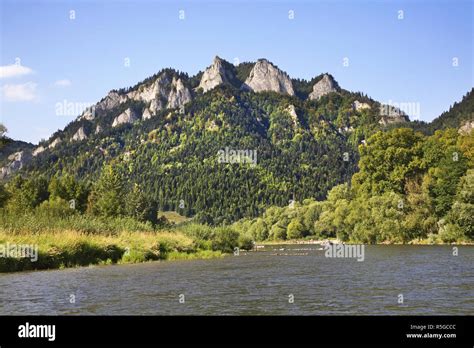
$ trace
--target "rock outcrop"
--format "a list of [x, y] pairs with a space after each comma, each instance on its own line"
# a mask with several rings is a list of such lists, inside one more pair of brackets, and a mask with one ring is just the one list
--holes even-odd
[[55, 148], [58, 145], [63, 141], [58, 137], [56, 138], [49, 144], [48, 148], [51, 149]]
[[360, 102], [357, 100], [355, 100], [352, 105], [354, 111], [358, 111], [366, 109], [371, 109], [371, 106], [367, 103]]
[[321, 80], [314, 84], [313, 89], [313, 91], [309, 94], [308, 98], [311, 100], [317, 100], [323, 96], [328, 94], [332, 92], [337, 92], [338, 90], [338, 86], [335, 80], [330, 75], [326, 74], [324, 74]]
[[168, 96], [167, 108], [176, 108], [182, 106], [191, 100], [191, 94], [188, 88], [184, 84], [180, 78], [176, 78], [174, 77], [171, 84], [171, 90]]
[[95, 114], [94, 107], [87, 107], [82, 114], [79, 119], [81, 120], [82, 119], [90, 121], [94, 120], [95, 116]]
[[112, 127], [115, 127], [121, 124], [129, 123], [133, 123], [139, 119], [139, 117], [135, 111], [130, 108], [126, 110], [118, 116], [113, 120]]
[[45, 149], [43, 146], [39, 146], [33, 150], [32, 155], [33, 156], [35, 157], [46, 150]]
[[127, 94], [127, 98], [138, 101], [143, 101], [150, 104], [148, 108], [151, 116], [157, 112], [157, 111], [161, 110], [164, 106], [161, 99], [167, 99], [170, 88], [172, 81], [168, 73], [166, 72], [161, 73], [152, 84], [139, 86], [137, 90], [132, 91]]
[[474, 121], [467, 121], [460, 127], [458, 131], [460, 135], [461, 134], [466, 135], [471, 133], [474, 128]]
[[295, 128], [298, 124], [298, 116], [296, 112], [295, 106], [291, 104], [287, 107], [286, 111], [290, 114], [290, 115], [292, 119], [293, 125]]
[[242, 87], [245, 90], [250, 90], [255, 92], [272, 91], [283, 94], [291, 95], [291, 96], [295, 95], [290, 77], [284, 72], [265, 59], [259, 59], [254, 66]]
[[143, 110], [142, 119], [144, 120], [148, 119], [152, 117], [152, 115], [149, 108], [145, 108], [144, 112]]
[[[85, 110], [78, 119], [92, 121], [96, 118], [97, 112], [100, 115], [105, 112], [109, 111], [128, 101], [140, 101], [146, 104], [142, 117], [144, 119], [148, 119], [155, 115], [158, 111], [167, 108], [176, 108], [181, 106], [192, 100], [192, 96], [190, 91], [186, 86], [183, 80], [174, 76], [170, 71], [166, 70], [161, 73], [153, 80], [139, 85], [132, 90], [124, 92], [114, 90], [109, 92], [107, 96], [93, 106]], [[115, 118], [112, 125], [114, 127], [120, 124], [134, 122], [140, 116], [127, 111]], [[74, 140], [82, 140], [86, 134], [81, 132]], [[96, 128], [96, 134], [102, 130]], [[216, 57], [219, 61], [223, 62], [220, 58]]]
[[380, 117], [379, 124], [386, 126], [390, 124], [406, 122], [410, 121], [408, 117], [403, 111], [396, 107], [388, 104], [381, 104], [380, 107]]
[[87, 138], [87, 136], [85, 132], [84, 127], [80, 127], [76, 132], [71, 139], [73, 141], [81, 141]]
[[95, 105], [96, 110], [106, 111], [111, 109], [126, 101], [127, 97], [123, 95], [122, 95], [115, 91], [112, 91], [108, 93], [108, 94], [105, 98]]
[[32, 156], [30, 152], [26, 151], [19, 151], [8, 156], [8, 160], [10, 161], [7, 165], [1, 168], [0, 169], [0, 180], [1, 180], [10, 175], [16, 172], [22, 168], [31, 160]]
[[204, 93], [212, 89], [221, 84], [229, 83], [234, 77], [232, 72], [225, 68], [226, 62], [220, 58], [221, 57], [216, 56], [213, 61], [212, 65], [205, 70], [201, 78], [198, 88], [202, 88]]

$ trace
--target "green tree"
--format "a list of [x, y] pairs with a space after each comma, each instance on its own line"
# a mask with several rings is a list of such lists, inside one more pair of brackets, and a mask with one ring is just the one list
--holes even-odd
[[126, 189], [124, 179], [117, 167], [110, 165], [105, 165], [99, 178], [89, 198], [88, 209], [94, 214], [106, 216], [117, 216], [124, 215], [125, 211], [125, 205]]
[[[126, 211], [127, 215], [132, 217], [140, 221], [145, 222], [149, 221], [154, 225], [158, 224], [158, 220], [156, 204], [147, 198], [144, 193], [141, 189], [138, 184], [134, 184], [132, 190], [127, 194], [126, 199]], [[160, 221], [161, 224], [165, 221]]]
[[384, 192], [391, 191], [403, 194], [405, 185], [407, 180], [423, 172], [423, 135], [407, 128], [399, 128], [384, 132], [378, 132], [369, 138], [366, 145], [359, 145], [360, 158], [359, 165], [359, 172], [354, 175], [352, 179], [353, 186], [358, 190], [371, 194], [380, 194]]
[[269, 235], [269, 233], [267, 225], [263, 219], [262, 218], [258, 218], [251, 226], [249, 230], [249, 233], [258, 241], [262, 241], [267, 239]]
[[224, 227], [219, 227], [215, 229], [214, 236], [212, 242], [212, 246], [213, 250], [219, 250], [224, 252], [229, 253], [233, 252], [234, 248], [239, 246], [239, 233], [231, 227], [226, 226]]
[[18, 213], [31, 210], [36, 207], [42, 202], [48, 199], [49, 195], [48, 190], [48, 182], [43, 176], [33, 177], [29, 179], [25, 179], [18, 175], [8, 184], [8, 190], [11, 197], [8, 202], [8, 208], [12, 211]]
[[287, 228], [287, 238], [290, 239], [295, 239], [302, 238], [305, 234], [306, 230], [304, 226], [301, 222], [299, 218], [294, 218], [289, 224]]
[[9, 198], [9, 194], [7, 190], [6, 190], [4, 185], [2, 184], [0, 184], [0, 208], [2, 208], [4, 207], [6, 203]]
[[460, 181], [458, 190], [455, 201], [449, 214], [448, 220], [453, 224], [457, 225], [461, 229], [463, 234], [470, 239], [474, 239], [474, 169], [470, 169]]
[[270, 237], [275, 240], [286, 240], [287, 238], [287, 230], [286, 226], [280, 224], [280, 223], [276, 223], [271, 227], [270, 232]]
[[88, 196], [90, 191], [87, 185], [82, 182], [77, 181], [73, 176], [67, 174], [62, 176], [54, 176], [49, 183], [48, 190], [52, 199], [60, 198], [68, 202], [74, 199], [74, 208], [83, 213], [86, 209]]

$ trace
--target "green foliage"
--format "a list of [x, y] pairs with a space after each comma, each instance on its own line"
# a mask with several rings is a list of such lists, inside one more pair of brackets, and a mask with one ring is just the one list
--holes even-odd
[[240, 235], [238, 241], [238, 245], [240, 249], [247, 250], [252, 250], [254, 246], [254, 242], [253, 238], [247, 235]]
[[167, 225], [167, 221], [165, 217], [158, 219], [157, 213], [158, 213], [156, 206], [152, 201], [147, 198], [145, 194], [136, 183], [126, 197], [126, 210], [127, 216], [130, 216], [141, 222], [145, 222], [149, 221], [153, 224], [159, 224], [163, 226]]
[[369, 139], [367, 146], [361, 146], [360, 172], [354, 175], [352, 180], [353, 186], [346, 184], [334, 186], [328, 193], [325, 201], [320, 202], [309, 199], [284, 207], [271, 207], [259, 218], [234, 224], [241, 232], [246, 230], [259, 241], [264, 237], [277, 240], [303, 238], [309, 236], [320, 239], [336, 238], [340, 240], [361, 243], [407, 243], [414, 240], [428, 239], [432, 241], [449, 242], [472, 240], [474, 236], [474, 173], [472, 168], [466, 172], [470, 165], [465, 154], [470, 148], [459, 144], [469, 144], [454, 130], [449, 129], [427, 137], [408, 129], [394, 129], [383, 133], [379, 132]]
[[9, 194], [4, 185], [2, 184], [0, 184], [0, 209], [4, 207], [9, 198]]
[[270, 238], [272, 238], [274, 240], [285, 240], [287, 239], [287, 235], [286, 226], [284, 225], [285, 221], [283, 221], [283, 224], [277, 223], [276, 223], [271, 227], [270, 232]]
[[239, 243], [239, 232], [232, 228], [227, 226], [223, 227], [219, 227], [215, 228], [213, 237], [212, 242], [212, 250], [219, 250], [223, 252], [230, 253], [234, 250], [235, 247], [238, 247]]
[[458, 231], [460, 229], [465, 236], [470, 239], [474, 239], [474, 170], [472, 169], [467, 171], [466, 175], [461, 178], [453, 206], [448, 216], [448, 220], [452, 225], [457, 226]]
[[75, 178], [67, 174], [63, 176], [56, 176], [52, 178], [49, 184], [48, 188], [50, 195], [51, 199], [59, 198], [69, 202], [73, 200], [74, 209], [76, 209], [82, 212], [86, 210], [87, 203], [87, 199], [90, 191], [88, 187], [82, 182], [78, 182]]
[[40, 215], [45, 216], [49, 218], [65, 218], [74, 214], [76, 212], [70, 206], [69, 202], [59, 197], [52, 197], [48, 200], [43, 202], [38, 206], [36, 210]]
[[353, 176], [352, 182], [356, 189], [368, 194], [380, 194], [384, 192], [391, 191], [403, 194], [406, 181], [416, 176], [423, 171], [423, 135], [406, 128], [400, 128], [385, 132], [378, 132], [368, 139], [366, 146], [359, 146], [360, 155], [359, 168], [359, 172]]
[[103, 168], [101, 175], [90, 196], [89, 197], [89, 205], [88, 209], [94, 214], [106, 216], [119, 216], [124, 215], [125, 211], [126, 185], [123, 177], [116, 167], [108, 165]]
[[426, 127], [429, 133], [431, 134], [437, 130], [441, 130], [451, 128], [457, 129], [463, 125], [467, 121], [472, 119], [474, 107], [474, 88], [463, 97], [462, 101], [454, 103], [449, 110], [443, 113], [429, 124]]
[[294, 218], [289, 224], [287, 228], [287, 238], [290, 239], [296, 239], [304, 237], [306, 233], [306, 229], [302, 223], [301, 222], [299, 218]]
[[21, 212], [30, 211], [36, 207], [42, 202], [48, 199], [49, 195], [48, 188], [48, 183], [46, 179], [41, 176], [25, 179], [20, 176], [16, 176], [10, 183], [9, 181], [7, 188], [11, 197], [8, 201], [7, 207], [10, 211], [18, 213]]
[[269, 236], [269, 231], [268, 227], [266, 223], [262, 218], [258, 218], [255, 223], [251, 224], [250, 228], [249, 226], [249, 231], [255, 240], [260, 241], [266, 240]]

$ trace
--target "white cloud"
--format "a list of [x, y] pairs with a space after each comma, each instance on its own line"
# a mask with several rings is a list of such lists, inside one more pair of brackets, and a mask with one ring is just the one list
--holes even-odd
[[55, 81], [54, 85], [56, 86], [63, 87], [67, 87], [71, 85], [72, 84], [70, 80], [66, 79], [61, 79], [63, 80], [59, 80]]
[[19, 64], [11, 64], [13, 65], [0, 66], [0, 79], [6, 78], [15, 77], [26, 75], [33, 73], [32, 69], [25, 66], [23, 66]]
[[7, 101], [33, 101], [37, 99], [36, 90], [37, 84], [33, 82], [28, 82], [23, 84], [9, 84], [5, 85], [1, 88], [2, 96]]

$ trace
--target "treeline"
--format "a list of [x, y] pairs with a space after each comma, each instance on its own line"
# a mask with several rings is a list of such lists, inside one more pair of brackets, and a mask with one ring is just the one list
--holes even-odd
[[72, 175], [55, 176], [49, 181], [43, 176], [31, 176], [27, 178], [17, 175], [5, 185], [0, 185], [0, 208], [3, 214], [17, 216], [33, 213], [53, 218], [63, 218], [80, 214], [109, 218], [124, 217], [129, 217], [141, 223], [148, 223], [150, 227], [166, 224], [166, 220], [163, 216], [159, 216], [157, 207], [153, 201], [149, 200], [137, 184], [130, 185], [120, 172], [117, 166], [105, 165], [97, 182], [93, 185], [77, 180]]
[[257, 240], [306, 238], [337, 238], [343, 241], [366, 243], [404, 243], [423, 240], [427, 242], [456, 242], [473, 241], [474, 234], [474, 134], [461, 135], [454, 129], [439, 131], [428, 137], [409, 129], [401, 128], [385, 132], [379, 132], [368, 139], [367, 144], [359, 147], [360, 154], [359, 169], [350, 182], [336, 186], [329, 192], [326, 200], [322, 201], [307, 199], [300, 203], [294, 201], [286, 207], [270, 207], [261, 217], [254, 219], [244, 219], [234, 224], [235, 228]]

